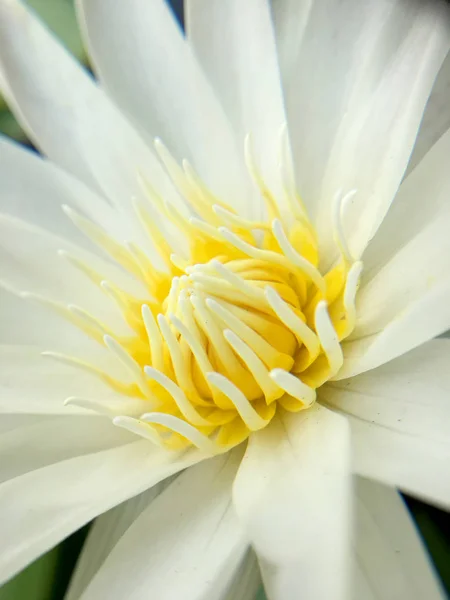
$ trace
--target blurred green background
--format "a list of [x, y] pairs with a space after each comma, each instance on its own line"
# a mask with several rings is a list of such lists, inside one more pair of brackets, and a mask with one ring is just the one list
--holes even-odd
[[[85, 527], [31, 565], [15, 578], [0, 589], [0, 600], [62, 600], [66, 588], [89, 527]], [[450, 597], [450, 515], [440, 510], [413, 499], [404, 497], [424, 540], [435, 566]], [[87, 57], [82, 44], [76, 22], [73, 0], [24, 0], [44, 18], [52, 30], [57, 34], [72, 53], [81, 61], [87, 64]], [[30, 143], [0, 96], [0, 132], [26, 144]], [[182, 0], [169, 0], [179, 20], [183, 23]], [[264, 596], [261, 592], [259, 600], [263, 600]]]

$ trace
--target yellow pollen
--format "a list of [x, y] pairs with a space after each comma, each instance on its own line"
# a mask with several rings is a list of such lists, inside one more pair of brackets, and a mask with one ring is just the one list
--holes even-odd
[[[138, 418], [135, 412], [116, 416], [113, 422], [165, 448], [176, 449], [193, 445], [209, 453], [222, 452], [246, 439], [252, 432], [266, 427], [278, 410], [297, 411], [308, 409], [315, 401], [316, 389], [337, 373], [344, 362], [340, 342], [351, 333], [355, 322], [355, 299], [363, 264], [352, 259], [346, 243], [342, 219], [341, 193], [337, 195], [333, 211], [335, 238], [340, 258], [329, 272], [321, 273], [318, 267], [319, 255], [315, 232], [295, 191], [285, 159], [280, 168], [291, 210], [288, 224], [282, 217], [276, 202], [254, 164], [249, 138], [246, 143], [246, 158], [250, 173], [266, 204], [268, 220], [252, 221], [242, 217], [212, 194], [187, 162], [180, 167], [159, 140], [154, 146], [174, 183], [191, 211], [191, 217], [160, 199], [149, 184], [140, 178], [149, 203], [134, 201], [134, 213], [166, 268], [157, 270], [143, 249], [134, 244], [120, 244], [100, 228], [68, 207], [63, 208], [74, 223], [124, 269], [143, 283], [148, 293], [147, 298], [137, 298], [108, 281], [77, 257], [61, 252], [71, 265], [85, 273], [107, 296], [115, 301], [134, 334], [118, 336], [93, 315], [76, 306], [63, 306], [37, 296], [27, 295], [54, 309], [108, 349], [114, 359], [124, 366], [133, 383], [126, 383], [83, 361], [50, 352], [46, 354], [94, 374], [133, 405], [145, 406]], [[165, 236], [150, 215], [157, 215], [158, 222], [164, 222], [184, 240], [187, 251], [186, 257], [176, 254], [170, 235]], [[99, 401], [71, 398], [68, 402], [109, 414]]]

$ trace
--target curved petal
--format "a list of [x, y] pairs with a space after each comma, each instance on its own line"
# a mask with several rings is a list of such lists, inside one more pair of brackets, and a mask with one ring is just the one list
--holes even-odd
[[[265, 0], [249, 0], [242, 2], [235, 0], [224, 2], [220, 0], [191, 0], [187, 5], [187, 27], [189, 39], [202, 66], [223, 100], [239, 138], [243, 141], [245, 135], [251, 133], [256, 161], [267, 184], [278, 198], [283, 197], [278, 173], [278, 155], [281, 129], [286, 122], [279, 70], [269, 3]], [[262, 207], [255, 206], [253, 210], [259, 215]]]
[[447, 158], [450, 152], [450, 128], [441, 137], [406, 178], [401, 185], [393, 203], [375, 237], [370, 243], [363, 256], [364, 267], [361, 288], [365, 287], [390, 259], [434, 221], [445, 219], [450, 219], [449, 212], [448, 199], [450, 192], [450, 177]]
[[84, 545], [74, 573], [71, 578], [70, 585], [64, 600], [78, 600], [114, 548], [132, 524], [149, 505], [169, 484], [171, 478], [167, 479], [140, 494], [113, 508], [100, 516], [94, 521]]
[[125, 235], [139, 235], [131, 210], [131, 196], [142, 196], [138, 180], [138, 171], [145, 175], [164, 198], [176, 201], [177, 196], [169, 179], [159, 162], [119, 111], [85, 71], [56, 40], [39, 21], [16, 0], [9, 0], [0, 4], [0, 62], [9, 88], [13, 96], [13, 108], [43, 152], [57, 163], [93, 187], [100, 188], [122, 214]]
[[413, 2], [408, 4], [414, 5], [416, 14], [407, 36], [389, 65], [370, 99], [354, 113], [349, 109], [348, 115], [342, 120], [335, 140], [326, 172], [322, 200], [319, 204], [318, 221], [319, 235], [331, 231], [330, 202], [337, 188], [354, 189], [358, 191], [345, 216], [350, 248], [355, 256], [360, 256], [383, 220], [403, 177], [411, 154], [426, 102], [430, 94], [435, 77], [447, 53], [450, 40], [447, 7], [442, 4]]
[[[182, 454], [157, 450], [148, 441], [144, 440], [125, 444], [121, 446], [63, 460], [12, 478], [0, 485], [0, 509], [4, 519], [3, 534], [0, 541], [0, 580], [5, 581], [42, 553], [98, 515], [132, 496], [140, 493], [180, 470], [202, 460], [204, 456], [195, 451]], [[35, 449], [29, 446], [29, 453]]]
[[374, 51], [374, 45], [383, 23], [389, 16], [389, 3], [351, 0], [336, 5], [335, 0], [308, 0], [300, 2], [293, 0], [277, 0], [273, 5], [277, 46], [294, 157], [297, 182], [303, 198], [312, 216], [317, 217], [317, 203], [331, 150], [339, 125], [348, 109], [350, 95], [353, 94], [353, 102], [355, 109], [363, 106], [369, 93], [373, 91], [384, 67], [399, 43], [395, 36], [402, 37], [403, 31], [397, 26], [395, 34], [387, 24], [385, 36], [379, 43], [389, 50], [379, 54], [377, 64], [369, 59]]
[[102, 403], [105, 413], [113, 415], [126, 414], [142, 414], [148, 410], [148, 402], [118, 395], [94, 376], [55, 361], [51, 361], [41, 356], [38, 348], [30, 346], [10, 345], [0, 345], [0, 414], [22, 415], [47, 415], [51, 416], [62, 415], [66, 416], [93, 414], [83, 409], [63, 403], [70, 396], [93, 399]]
[[450, 507], [450, 481], [448, 475], [450, 468], [450, 443], [448, 433], [450, 429], [450, 378], [448, 368], [450, 357], [450, 339], [439, 339], [432, 341], [384, 366], [345, 381], [333, 383], [323, 387], [320, 394], [320, 401], [332, 408], [349, 416], [353, 435], [355, 469], [360, 473], [393, 485], [429, 501]]
[[[169, 478], [143, 493], [110, 510], [96, 519], [90, 531], [84, 546], [74, 574], [71, 579], [69, 589], [64, 600], [78, 600], [118, 543], [134, 522], [156, 497], [171, 483]], [[256, 593], [261, 584], [261, 580], [256, 557], [253, 552], [249, 551], [242, 561], [241, 568], [237, 570], [233, 581], [224, 600], [255, 600]]]
[[450, 364], [450, 339], [435, 339], [393, 361], [376, 369], [344, 381], [330, 383], [322, 388], [319, 393], [321, 402], [325, 402], [331, 407], [380, 426], [427, 439], [433, 442], [450, 444], [448, 433], [450, 429], [450, 373], [446, 367]]
[[450, 127], [450, 110], [448, 99], [450, 92], [450, 54], [449, 52], [439, 72], [431, 94], [423, 117], [414, 149], [407, 171], [411, 172], [420, 162], [430, 149]]
[[[0, 285], [19, 293], [32, 293], [66, 305], [73, 304], [92, 312], [95, 316], [108, 326], [125, 333], [129, 331], [116, 304], [104, 291], [99, 284], [103, 280], [111, 281], [121, 288], [136, 294], [138, 298], [147, 298], [148, 294], [144, 287], [117, 266], [69, 242], [63, 238], [4, 214], [0, 214]], [[74, 257], [95, 273], [99, 280], [89, 277], [69, 260], [64, 252]]]
[[295, 415], [281, 414], [268, 427], [252, 435], [234, 485], [233, 497], [237, 512], [257, 553], [267, 594], [273, 600], [289, 600], [299, 594], [306, 600], [345, 599], [347, 595], [349, 547], [350, 477], [349, 434], [346, 420], [317, 404], [311, 409]]
[[77, 349], [83, 351], [90, 350], [86, 346], [86, 340], [92, 345], [92, 341], [82, 332], [73, 326], [73, 324], [58, 317], [44, 305], [27, 301], [17, 296], [17, 291], [6, 288], [0, 283], [0, 343], [10, 345], [32, 345], [41, 350], [47, 350], [51, 348], [62, 352], [69, 352]]
[[447, 446], [432, 444], [422, 439], [406, 435], [401, 435], [387, 428], [382, 428], [367, 422], [348, 416], [352, 433], [352, 445], [354, 449], [354, 473], [391, 485], [397, 486], [402, 490], [429, 503], [434, 504], [449, 510], [450, 485], [448, 475], [450, 459], [450, 452]]
[[357, 477], [355, 486], [356, 540], [355, 548], [356, 556], [356, 579], [352, 597], [356, 600], [424, 600], [443, 600], [444, 596], [437, 580], [432, 566], [406, 507], [397, 490]]
[[0, 468], [0, 485], [28, 473], [65, 461], [79, 457], [120, 447], [135, 440], [132, 435], [113, 426], [110, 419], [104, 417], [87, 415], [79, 415], [68, 418], [60, 416], [35, 416], [0, 434], [0, 450], [2, 457], [2, 462]]
[[232, 131], [221, 106], [193, 55], [167, 4], [162, 0], [131, 0], [125, 4], [117, 2], [113, 8], [107, 0], [79, 0], [80, 20], [85, 28], [94, 63], [106, 88], [121, 108], [132, 116], [149, 137], [160, 136], [169, 148], [178, 158], [191, 161], [209, 186], [220, 196], [237, 204], [245, 202], [248, 182], [242, 157], [242, 148], [237, 146]]
[[246, 552], [247, 547], [231, 506], [231, 485], [242, 454], [239, 450], [210, 460], [185, 472], [173, 481], [136, 519], [116, 545], [81, 597], [85, 600], [102, 597], [136, 600], [147, 598], [149, 588], [155, 596], [163, 600], [181, 596], [187, 600], [196, 599], [220, 600], [225, 598], [230, 582]]
[[88, 242], [73, 225], [60, 207], [65, 204], [74, 207], [99, 224], [112, 234], [121, 238], [121, 220], [105, 199], [95, 193], [78, 180], [53, 164], [41, 158], [38, 154], [7, 138], [0, 136], [0, 175], [2, 190], [0, 198], [0, 211], [33, 223], [85, 246]]
[[315, 221], [330, 261], [334, 252], [332, 241], [331, 202], [338, 189], [357, 189], [358, 193], [346, 216], [353, 252], [360, 254], [382, 220], [400, 182], [409, 159], [424, 108], [435, 77], [447, 52], [449, 40], [445, 7], [438, 3], [403, 0], [391, 1], [349, 0], [336, 7], [333, 0], [295, 3], [289, 0], [273, 3], [288, 117], [299, 189]]
[[[349, 377], [380, 365], [440, 334], [450, 328], [450, 306], [447, 299], [450, 289], [450, 243], [448, 232], [450, 217], [447, 195], [450, 188], [450, 179], [444, 175], [445, 158], [439, 162], [439, 169], [430, 169], [430, 176], [437, 175], [435, 188], [429, 181], [425, 171], [428, 161], [424, 159], [423, 171], [420, 164], [404, 183], [405, 193], [399, 200], [398, 210], [394, 205], [392, 218], [388, 220], [369, 255], [369, 270], [363, 281], [357, 297], [357, 321], [353, 333], [343, 345], [345, 362], [336, 379]], [[427, 188], [420, 184], [422, 176], [429, 183], [430, 199], [428, 209], [414, 208], [420, 204], [419, 199], [412, 190], [415, 182], [419, 193]], [[433, 150], [445, 149], [450, 143], [450, 136], [445, 135]], [[394, 254], [387, 262], [378, 264], [377, 248], [380, 252], [380, 259], [388, 258], [391, 250]], [[408, 207], [408, 189], [411, 193], [411, 213]], [[390, 236], [398, 239], [390, 242]]]

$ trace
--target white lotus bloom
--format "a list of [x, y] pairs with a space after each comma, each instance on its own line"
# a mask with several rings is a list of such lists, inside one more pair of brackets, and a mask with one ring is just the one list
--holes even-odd
[[[79, 12], [99, 86], [17, 0], [0, 0], [0, 81], [13, 109], [48, 161], [4, 139], [0, 141], [1, 393], [0, 575], [5, 580], [83, 524], [106, 512], [94, 525], [69, 593], [69, 599], [247, 600], [254, 597], [261, 573], [269, 599], [434, 599], [441, 594], [396, 488], [446, 507], [450, 505], [450, 339], [433, 339], [450, 328], [450, 181], [448, 163], [450, 148], [448, 85], [450, 79], [448, 6], [436, 0], [314, 0], [186, 0], [186, 38], [162, 0], [80, 0]], [[413, 146], [432, 87], [439, 72], [413, 154]]]

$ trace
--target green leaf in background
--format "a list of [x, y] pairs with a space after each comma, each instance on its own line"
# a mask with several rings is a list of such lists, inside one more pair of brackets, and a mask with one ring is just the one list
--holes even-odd
[[89, 524], [73, 534], [56, 547], [42, 556], [22, 571], [15, 577], [0, 588], [0, 600], [60, 600], [64, 597], [71, 576], [89, 529]]
[[[25, 2], [37, 12], [46, 22], [52, 31], [62, 40], [65, 45], [80, 61], [84, 62], [86, 58], [76, 20], [73, 0], [25, 0]], [[0, 133], [1, 133], [20, 141], [26, 141], [26, 136], [15, 119], [9, 111], [2, 97], [0, 95]]]
[[50, 28], [62, 41], [69, 50], [80, 60], [85, 60], [85, 55], [75, 15], [74, 0], [25, 0], [26, 4], [33, 8], [46, 22]]
[[450, 599], [450, 517], [449, 513], [414, 499], [406, 496], [405, 500], [428, 550], [430, 557], [447, 593]]
[[39, 600], [49, 600], [52, 596], [55, 577], [58, 566], [58, 556], [60, 551], [59, 547], [57, 547], [34, 562], [13, 579], [2, 587], [0, 589], [0, 600], [16, 600], [20, 599]]

